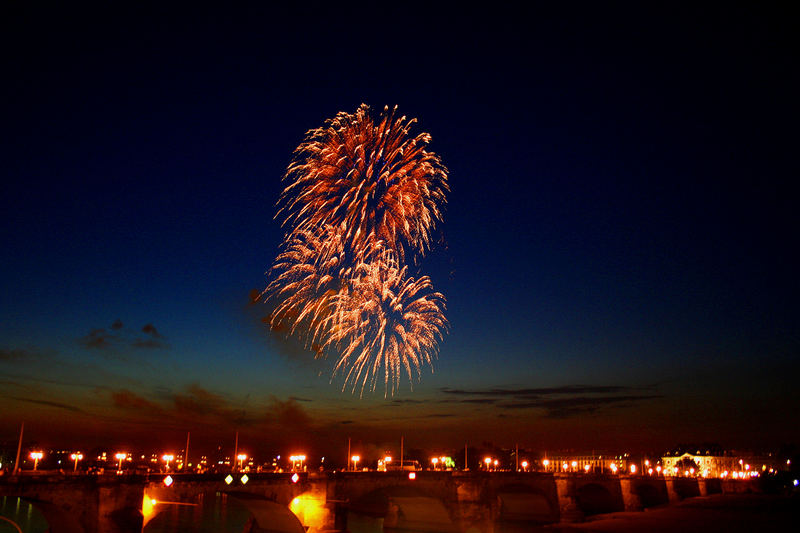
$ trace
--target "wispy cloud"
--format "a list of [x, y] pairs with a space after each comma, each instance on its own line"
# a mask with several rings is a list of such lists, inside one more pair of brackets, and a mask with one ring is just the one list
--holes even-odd
[[6, 396], [6, 398], [17, 401], [57, 408], [67, 410], [73, 412], [83, 413], [84, 411], [77, 407], [59, 402], [50, 401], [46, 400], [30, 398], [10, 396]]
[[168, 349], [169, 345], [164, 337], [152, 323], [145, 324], [138, 332], [134, 332], [127, 328], [120, 319], [116, 319], [108, 328], [94, 328], [86, 335], [78, 339], [78, 344], [85, 349], [103, 351], [104, 355], [120, 357], [120, 353], [130, 348], [137, 349]]
[[490, 404], [501, 410], [515, 410], [536, 409], [544, 411], [545, 418], [565, 418], [588, 414], [609, 407], [623, 407], [663, 397], [651, 388], [644, 389], [617, 385], [567, 385], [566, 386], [539, 388], [500, 388], [478, 389], [461, 389], [441, 388], [440, 392], [451, 397], [439, 401], [447, 403]]

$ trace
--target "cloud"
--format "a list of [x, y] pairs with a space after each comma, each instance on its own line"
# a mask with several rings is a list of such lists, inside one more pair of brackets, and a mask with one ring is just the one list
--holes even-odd
[[115, 334], [110, 333], [101, 328], [91, 330], [89, 334], [79, 339], [78, 343], [88, 349], [106, 350], [111, 348], [119, 342], [119, 337]]
[[631, 387], [617, 386], [599, 386], [577, 385], [570, 385], [566, 386], [541, 388], [506, 389], [500, 388], [467, 390], [463, 389], [453, 389], [445, 387], [438, 390], [443, 393], [454, 395], [485, 396], [493, 396], [500, 397], [509, 396], [513, 397], [526, 396], [531, 396], [536, 397], [541, 396], [565, 394], [603, 394], [616, 393], [631, 390]]
[[77, 407], [63, 403], [44, 400], [20, 397], [6, 396], [6, 398], [13, 400], [24, 402], [67, 410], [72, 412], [83, 413], [84, 411]]
[[[111, 352], [113, 348], [118, 351], [130, 348], [139, 349], [165, 349], [170, 348], [164, 337], [151, 322], [146, 324], [140, 330], [146, 337], [139, 336], [126, 329], [121, 319], [116, 319], [109, 328], [97, 328], [92, 330], [85, 336], [78, 339], [78, 343], [86, 349], [94, 349], [106, 352]], [[119, 357], [118, 353], [114, 355]]]
[[568, 385], [566, 386], [539, 388], [519, 388], [459, 389], [441, 388], [440, 393], [458, 398], [439, 400], [444, 403], [454, 402], [472, 404], [494, 404], [498, 409], [509, 410], [538, 409], [543, 411], [546, 418], [565, 418], [592, 413], [607, 407], [623, 407], [663, 397], [657, 394], [641, 394], [642, 390], [632, 387], [612, 385], [607, 386], [589, 385]]
[[0, 361], [7, 361], [29, 359], [35, 357], [39, 354], [30, 350], [20, 349], [10, 349], [0, 348]]
[[157, 330], [150, 322], [142, 327], [141, 331], [146, 334], [151, 336], [154, 338], [162, 338], [162, 336]]
[[162, 410], [160, 406], [126, 389], [120, 389], [122, 390], [112, 391], [111, 395], [114, 406], [122, 409], [135, 410], [147, 410], [155, 412], [161, 412]]

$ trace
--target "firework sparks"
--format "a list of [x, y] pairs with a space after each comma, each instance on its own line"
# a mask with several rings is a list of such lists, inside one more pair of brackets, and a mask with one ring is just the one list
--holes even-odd
[[386, 391], [395, 392], [404, 373], [412, 383], [421, 376], [421, 367], [432, 364], [447, 328], [444, 296], [435, 291], [428, 276], [412, 277], [402, 263], [407, 256], [422, 257], [430, 247], [432, 230], [441, 219], [448, 189], [447, 172], [437, 155], [425, 149], [430, 140], [429, 134], [409, 135], [415, 119], [395, 118], [395, 110], [385, 109], [376, 122], [369, 114], [369, 107], [363, 103], [354, 114], [339, 113], [322, 127], [308, 132], [283, 178], [289, 182], [280, 197], [277, 217], [289, 231], [285, 244], [269, 273], [272, 280], [260, 297], [276, 306], [270, 318], [270, 326], [298, 337], [320, 357], [336, 356], [332, 376], [343, 375], [343, 389], [375, 389], [382, 374]]
[[421, 365], [431, 365], [438, 352], [438, 344], [449, 326], [443, 314], [445, 307], [444, 295], [433, 291], [433, 286], [427, 275], [416, 279], [407, 275], [407, 267], [399, 267], [388, 251], [380, 257], [359, 265], [346, 291], [341, 291], [336, 297], [336, 312], [330, 317], [333, 324], [325, 344], [334, 346], [340, 351], [333, 374], [342, 373], [344, 377], [343, 391], [349, 384], [354, 392], [359, 386], [362, 394], [368, 384], [373, 391], [381, 374], [387, 391], [395, 392], [403, 370], [411, 382], [420, 376]]
[[329, 225], [343, 228], [346, 244], [352, 248], [359, 248], [369, 242], [382, 241], [402, 259], [409, 248], [422, 255], [430, 248], [432, 230], [441, 218], [448, 190], [447, 171], [436, 154], [425, 149], [431, 138], [426, 132], [411, 137], [410, 130], [416, 119], [395, 118], [395, 110], [385, 108], [378, 121], [374, 121], [365, 103], [352, 114], [341, 112], [323, 126], [309, 131], [304, 142], [295, 150], [295, 158], [288, 168], [284, 179], [289, 182], [280, 197], [277, 218], [281, 218], [284, 227], [298, 228]]

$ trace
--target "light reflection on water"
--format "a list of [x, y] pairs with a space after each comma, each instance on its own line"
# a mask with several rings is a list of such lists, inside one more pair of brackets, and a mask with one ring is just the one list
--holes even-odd
[[[23, 533], [45, 533], [48, 529], [48, 524], [41, 512], [36, 509], [32, 504], [20, 498], [4, 496], [0, 498], [0, 516], [4, 517], [12, 521], [19, 526]], [[17, 529], [6, 520], [0, 520], [0, 533], [12, 532], [16, 533]]]
[[183, 532], [212, 533], [242, 533], [251, 515], [250, 511], [240, 502], [223, 494], [217, 493], [215, 497], [207, 499], [204, 505], [174, 505], [159, 503], [158, 513], [144, 526], [143, 533], [174, 533]]

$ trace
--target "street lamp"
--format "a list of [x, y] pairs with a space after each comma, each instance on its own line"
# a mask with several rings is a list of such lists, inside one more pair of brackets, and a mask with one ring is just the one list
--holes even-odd
[[483, 462], [487, 465], [485, 466], [488, 472], [492, 461], [490, 457], [486, 457]]
[[169, 463], [174, 459], [174, 455], [170, 454], [164, 454], [161, 459], [165, 461], [165, 464], [166, 462], [165, 468], [168, 472], [169, 469]]
[[30, 454], [30, 458], [34, 460], [34, 471], [37, 469], [38, 465], [38, 461], [43, 458], [43, 454], [40, 450], [35, 452], [31, 452]]
[[431, 460], [431, 461], [433, 465], [433, 469], [436, 470], [439, 460], [437, 457], [433, 457]]
[[544, 459], [542, 462], [543, 467], [544, 465], [545, 470], [547, 470], [549, 466], [550, 462], [548, 459]]
[[127, 453], [121, 453], [123, 452], [115, 454], [115, 458], [119, 461], [118, 468], [118, 473], [122, 471], [121, 465], [122, 467], [122, 461], [127, 458]]
[[289, 458], [293, 461], [293, 469], [294, 467], [294, 462], [298, 462], [299, 464], [299, 470], [303, 471], [303, 463], [306, 459], [306, 455], [300, 454]]
[[239, 470], [242, 471], [243, 469], [243, 461], [247, 459], [247, 455], [245, 454], [239, 454], [237, 455], [237, 459], [239, 462]]
[[77, 471], [77, 467], [78, 461], [83, 459], [83, 454], [79, 453], [74, 453], [70, 455], [70, 457], [74, 462], [74, 470], [72, 471], [76, 472]]
[[357, 470], [357, 464], [360, 460], [360, 456], [358, 455], [354, 455], [350, 458], [353, 462], [353, 469], [356, 470]]
[[499, 463], [499, 460], [495, 459], [493, 463], [494, 465], [494, 470], [496, 471], [498, 467]]
[[528, 461], [524, 460], [523, 460], [521, 464], [523, 471], [527, 471], [528, 465], [529, 465]]

